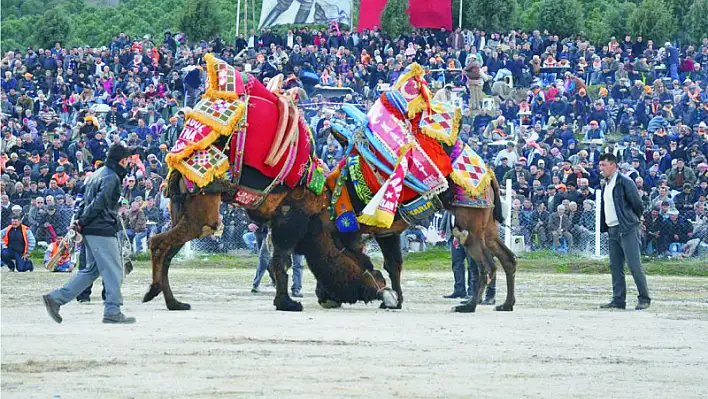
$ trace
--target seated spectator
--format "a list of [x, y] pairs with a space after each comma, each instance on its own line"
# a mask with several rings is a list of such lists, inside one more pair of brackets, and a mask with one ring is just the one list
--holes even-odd
[[58, 235], [55, 241], [48, 245], [44, 255], [44, 266], [47, 267], [52, 258], [61, 252], [54, 266], [50, 271], [55, 272], [73, 272], [74, 264], [71, 258], [71, 254], [69, 250], [69, 243], [67, 242], [63, 243], [64, 236]]
[[662, 228], [662, 233], [660, 236], [663, 240], [661, 247], [663, 251], [671, 251], [671, 244], [679, 244], [678, 252], [682, 251], [682, 246], [692, 237], [693, 233], [691, 223], [686, 222], [684, 218], [680, 216], [678, 210], [673, 209], [668, 212], [669, 218], [663, 221]]
[[21, 223], [21, 216], [13, 215], [11, 218], [11, 225], [3, 229], [0, 233], [2, 247], [1, 254], [2, 265], [7, 266], [12, 271], [24, 272], [27, 271], [33, 271], [33, 264], [30, 258], [30, 254], [36, 244], [35, 238], [29, 227]]
[[559, 251], [561, 247], [560, 242], [560, 238], [564, 238], [566, 240], [567, 248], [572, 248], [574, 243], [571, 231], [573, 227], [572, 217], [569, 216], [566, 212], [566, 207], [561, 204], [558, 207], [556, 212], [550, 214], [548, 221], [548, 229], [551, 233], [553, 242], [554, 250]]

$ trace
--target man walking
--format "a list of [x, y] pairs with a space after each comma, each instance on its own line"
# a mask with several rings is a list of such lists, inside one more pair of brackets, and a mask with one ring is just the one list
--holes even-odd
[[86, 268], [81, 270], [63, 287], [43, 296], [43, 300], [50, 316], [58, 323], [63, 322], [59, 312], [61, 306], [73, 300], [96, 280], [100, 274], [104, 283], [106, 294], [103, 323], [128, 324], [135, 322], [135, 318], [125, 316], [120, 309], [123, 303], [120, 288], [123, 277], [120, 248], [117, 234], [120, 228], [117, 212], [119, 205], [121, 184], [126, 173], [130, 151], [122, 145], [113, 145], [108, 152], [106, 164], [90, 177], [85, 184], [83, 201], [78, 210], [79, 219], [75, 227], [83, 236], [86, 249]]
[[642, 202], [635, 184], [632, 180], [618, 172], [616, 157], [611, 153], [605, 153], [600, 156], [600, 169], [606, 180], [601, 197], [601, 232], [608, 232], [609, 242], [610, 267], [612, 279], [613, 298], [611, 302], [599, 307], [605, 309], [625, 309], [626, 303], [626, 285], [624, 267], [625, 261], [632, 274], [639, 293], [636, 310], [641, 310], [649, 308], [651, 300], [649, 295], [646, 277], [642, 268], [640, 258], [640, 220], [643, 210]]

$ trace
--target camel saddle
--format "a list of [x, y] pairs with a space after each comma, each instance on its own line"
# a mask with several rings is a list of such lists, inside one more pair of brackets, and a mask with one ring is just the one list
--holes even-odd
[[220, 191], [229, 194], [239, 204], [247, 208], [254, 209], [261, 205], [266, 195], [304, 184], [320, 194], [325, 183], [321, 165], [312, 152], [312, 136], [291, 95], [272, 92], [250, 74], [242, 73], [211, 54], [207, 54], [207, 89], [205, 95], [186, 116], [184, 127], [176, 143], [166, 157], [166, 163], [170, 169], [180, 172], [190, 192], [207, 191]]

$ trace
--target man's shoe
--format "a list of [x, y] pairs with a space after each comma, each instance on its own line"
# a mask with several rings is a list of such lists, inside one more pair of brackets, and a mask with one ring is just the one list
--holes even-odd
[[300, 298], [304, 297], [303, 296], [300, 291], [293, 291], [291, 294], [292, 297]]
[[496, 303], [495, 298], [486, 298], [480, 303], [483, 305], [494, 305]]
[[87, 304], [91, 302], [90, 298], [81, 298], [79, 299], [77, 298], [78, 303]]
[[132, 324], [136, 322], [136, 319], [133, 317], [129, 317], [125, 316], [122, 312], [116, 313], [118, 314], [103, 317], [103, 323], [110, 324]]
[[42, 298], [45, 305], [47, 311], [51, 318], [57, 323], [61, 323], [63, 319], [59, 314], [60, 305], [55, 302], [49, 295], [44, 295]]
[[626, 308], [626, 304], [623, 303], [621, 304], [613, 301], [607, 304], [601, 305], [600, 304], [600, 309], [624, 309]]
[[635, 310], [644, 310], [649, 308], [651, 303], [652, 302], [640, 302], [636, 305]]
[[259, 292], [258, 288], [254, 287], [251, 289], [251, 293], [253, 294], [257, 294]]
[[452, 293], [452, 294], [444, 296], [443, 297], [443, 298], [448, 299], [464, 298], [465, 296], [465, 294], [456, 293]]

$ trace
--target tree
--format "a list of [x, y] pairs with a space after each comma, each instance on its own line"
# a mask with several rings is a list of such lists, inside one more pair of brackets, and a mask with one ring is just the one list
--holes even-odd
[[539, 0], [520, 0], [520, 6], [521, 12], [519, 16], [519, 22], [521, 30], [526, 31], [530, 31], [538, 28], [538, 21], [537, 23], [539, 4]]
[[585, 24], [585, 28], [584, 32], [586, 37], [593, 43], [603, 43], [607, 42], [610, 36], [609, 30], [606, 22], [606, 18], [604, 17], [600, 8], [594, 8], [588, 15]]
[[675, 31], [676, 23], [670, 8], [664, 0], [643, 0], [641, 4], [637, 7], [631, 15], [628, 22], [631, 32], [635, 35], [641, 35], [658, 43], [671, 39]]
[[395, 38], [404, 33], [408, 33], [412, 30], [412, 26], [410, 25], [409, 16], [407, 12], [408, 4], [408, 0], [389, 0], [386, 5], [380, 19], [381, 26], [390, 36]]
[[539, 28], [550, 31], [549, 33], [557, 35], [562, 38], [571, 36], [580, 32], [583, 27], [583, 9], [578, 0], [540, 0], [538, 7], [537, 22]]
[[180, 29], [185, 33], [187, 38], [190, 42], [194, 42], [202, 40], [211, 40], [221, 30], [219, 14], [217, 7], [214, 0], [193, 0], [188, 2], [180, 19]]
[[684, 19], [684, 24], [685, 32], [690, 40], [691, 40], [695, 43], [699, 43], [704, 38], [708, 37], [708, 26], [705, 21], [708, 21], [708, 0], [695, 0]]
[[37, 46], [44, 47], [52, 47], [56, 42], [65, 43], [69, 36], [71, 26], [68, 19], [62, 13], [54, 11], [47, 11], [40, 19], [35, 27], [34, 40]]
[[[463, 16], [464, 26], [471, 26], [486, 31], [498, 31], [503, 32], [517, 27], [518, 4], [516, 0], [467, 0], [463, 5]], [[452, 15], [458, 15], [454, 10]]]
[[609, 34], [609, 36], [614, 36], [619, 40], [624, 40], [621, 38], [628, 34], [631, 34], [628, 28], [628, 21], [631, 15], [633, 14], [637, 7], [634, 3], [628, 1], [624, 1], [616, 4], [612, 4], [606, 11], [604, 20]]

